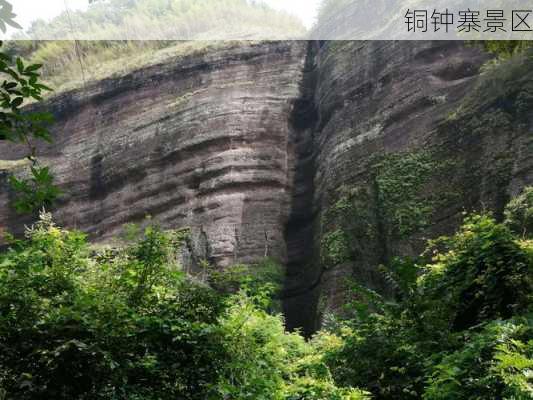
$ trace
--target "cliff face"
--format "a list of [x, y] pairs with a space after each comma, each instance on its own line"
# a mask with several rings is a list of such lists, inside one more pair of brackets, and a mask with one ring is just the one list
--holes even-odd
[[[50, 129], [55, 135], [53, 146], [39, 150], [43, 160], [51, 164], [58, 183], [66, 192], [55, 214], [59, 223], [86, 231], [96, 240], [103, 241], [118, 233], [125, 223], [140, 223], [148, 215], [164, 227], [191, 227], [196, 258], [206, 258], [219, 265], [227, 265], [237, 261], [250, 262], [266, 255], [285, 259], [284, 231], [290, 202], [290, 158], [288, 154], [289, 118], [293, 103], [298, 96], [306, 47], [304, 43], [280, 43], [230, 46], [198, 56], [192, 56], [139, 70], [119, 79], [107, 79], [80, 90], [58, 96], [44, 106], [55, 114], [57, 123]], [[3, 195], [0, 223], [3, 227], [16, 228], [17, 218], [5, 208], [7, 194]], [[0, 154], [15, 160], [24, 153], [8, 153], [9, 147], [0, 147]]]
[[[316, 316], [338, 308], [345, 300], [345, 277], [351, 277], [371, 288], [391, 295], [377, 266], [390, 265], [396, 255], [414, 255], [423, 248], [425, 239], [455, 230], [464, 210], [491, 208], [499, 216], [508, 198], [533, 182], [531, 61], [516, 62], [480, 75], [480, 67], [490, 58], [481, 50], [458, 43], [430, 42], [280, 42], [232, 46], [139, 70], [121, 78], [107, 79], [80, 90], [57, 96], [46, 104], [56, 116], [54, 144], [39, 150], [53, 170], [65, 193], [55, 213], [58, 223], [86, 231], [101, 242], [115, 235], [125, 223], [140, 222], [148, 215], [165, 227], [191, 227], [193, 260], [205, 258], [222, 267], [237, 262], [252, 262], [271, 255], [287, 265], [285, 308], [289, 327], [303, 327], [309, 333], [318, 326]], [[20, 218], [8, 209], [9, 192], [0, 193], [0, 227], [13, 230], [20, 226]], [[0, 144], [1, 159], [19, 160], [24, 151]]]
[[415, 256], [423, 250], [427, 239], [454, 232], [462, 220], [463, 211], [492, 210], [499, 219], [508, 200], [533, 182], [532, 132], [533, 104], [531, 61], [522, 59], [490, 68], [480, 75], [481, 68], [490, 57], [478, 48], [455, 42], [333, 42], [323, 45], [317, 55], [318, 80], [315, 101], [319, 109], [319, 120], [315, 135], [316, 165], [314, 206], [319, 217], [315, 221], [315, 248], [320, 249], [323, 271], [320, 313], [338, 309], [345, 300], [345, 278], [352, 275], [358, 283], [391, 296], [379, 265], [392, 266], [395, 256]]

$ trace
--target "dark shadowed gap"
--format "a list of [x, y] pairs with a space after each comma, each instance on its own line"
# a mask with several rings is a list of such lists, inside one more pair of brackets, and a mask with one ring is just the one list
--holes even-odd
[[295, 101], [290, 121], [291, 127], [289, 150], [293, 158], [293, 175], [291, 212], [285, 231], [287, 247], [287, 262], [286, 281], [282, 296], [287, 328], [291, 330], [300, 329], [304, 335], [309, 336], [317, 330], [317, 310], [321, 267], [317, 259], [314, 243], [314, 228], [315, 214], [313, 209], [314, 187], [314, 180], [316, 171], [314, 145], [314, 134], [318, 120], [318, 113], [315, 102], [315, 96], [317, 76], [316, 56], [318, 43], [309, 42], [300, 91], [300, 98]]

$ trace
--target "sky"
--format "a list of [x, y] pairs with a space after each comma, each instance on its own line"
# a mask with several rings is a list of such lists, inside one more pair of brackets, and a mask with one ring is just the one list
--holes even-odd
[[[32, 21], [40, 18], [48, 20], [58, 15], [64, 11], [66, 6], [72, 10], [85, 9], [88, 5], [88, 0], [8, 0], [13, 6], [14, 13], [17, 14], [15, 21], [25, 28], [29, 27]], [[284, 10], [299, 17], [303, 21], [306, 26], [310, 27], [314, 21], [320, 0], [265, 0], [265, 2], [274, 8], [280, 10]]]
[[290, 13], [299, 17], [308, 28], [311, 27], [316, 17], [321, 0], [266, 0], [264, 1], [275, 9], [284, 10]]

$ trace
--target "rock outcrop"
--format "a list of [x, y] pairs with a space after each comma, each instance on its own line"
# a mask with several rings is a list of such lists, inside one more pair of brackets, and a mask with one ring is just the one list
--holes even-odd
[[[59, 223], [88, 232], [94, 240], [103, 241], [117, 234], [125, 223], [141, 223], [148, 215], [164, 227], [191, 227], [195, 255], [222, 266], [237, 262], [250, 262], [266, 255], [285, 260], [284, 228], [288, 217], [290, 202], [289, 115], [298, 96], [306, 49], [305, 43], [276, 42], [257, 45], [229, 45], [202, 55], [196, 55], [137, 70], [124, 77], [97, 82], [83, 89], [56, 96], [44, 106], [55, 114], [56, 122], [51, 130], [54, 134], [54, 145], [39, 150], [42, 159], [50, 164], [64, 195], [54, 216]], [[17, 230], [17, 216], [6, 209], [7, 194], [2, 192], [0, 226]], [[10, 153], [12, 145], [1, 145], [2, 158], [19, 159], [25, 150]]]
[[[480, 72], [490, 58], [482, 49], [456, 42], [276, 42], [272, 43], [229, 45], [210, 52], [139, 69], [123, 77], [106, 79], [76, 91], [58, 95], [43, 105], [56, 115], [54, 144], [39, 149], [43, 159], [50, 164], [65, 193], [55, 213], [58, 223], [88, 232], [96, 241], [104, 241], [117, 234], [125, 223], [140, 222], [148, 215], [166, 228], [190, 227], [192, 231], [191, 252], [197, 260], [204, 258], [221, 267], [238, 262], [250, 263], [269, 255], [288, 265], [284, 297], [289, 328], [303, 327], [308, 334], [318, 327], [318, 319], [346, 301], [345, 281], [348, 276], [369, 288], [391, 296], [378, 265], [390, 265], [397, 255], [414, 255], [424, 247], [425, 239], [454, 231], [464, 210], [492, 209], [499, 217], [508, 198], [533, 182], [532, 112], [533, 96], [531, 60], [517, 60]], [[9, 191], [0, 192], [0, 227], [12, 230], [20, 227], [20, 218], [8, 209]], [[1, 159], [18, 160], [24, 151], [0, 144]]]
[[492, 210], [500, 219], [507, 200], [533, 181], [532, 124], [533, 112], [531, 59], [521, 59], [487, 68], [490, 56], [479, 47], [457, 42], [389, 42], [331, 42], [323, 45], [317, 55], [319, 75], [315, 99], [319, 112], [319, 122], [315, 133], [316, 165], [314, 206], [316, 210], [315, 248], [321, 249], [323, 270], [320, 311], [337, 310], [345, 301], [345, 277], [354, 277], [358, 283], [384, 294], [392, 294], [378, 265], [391, 266], [395, 256], [415, 256], [424, 249], [427, 239], [454, 232], [460, 223], [464, 211]]

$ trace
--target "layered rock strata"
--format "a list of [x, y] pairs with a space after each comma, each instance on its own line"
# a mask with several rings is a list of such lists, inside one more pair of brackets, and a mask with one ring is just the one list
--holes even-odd
[[[362, 285], [389, 297], [395, 294], [382, 270], [393, 267], [395, 257], [419, 254], [427, 239], [455, 231], [465, 211], [491, 209], [499, 219], [508, 199], [533, 183], [533, 81], [531, 59], [519, 59], [489, 68], [490, 56], [478, 46], [455, 42], [281, 42], [231, 45], [138, 69], [123, 77], [110, 78], [49, 99], [43, 106], [55, 113], [54, 144], [38, 149], [44, 162], [49, 163], [64, 193], [54, 215], [59, 224], [88, 232], [93, 240], [105, 242], [120, 232], [125, 223], [142, 223], [148, 215], [165, 228], [191, 227], [188, 262], [194, 264], [204, 259], [221, 268], [236, 263], [253, 263], [265, 257], [275, 257], [288, 267], [283, 297], [288, 326], [312, 333], [329, 312], [338, 312], [351, 294], [348, 285]], [[25, 221], [8, 207], [11, 194], [4, 182], [8, 173], [4, 164], [0, 177], [4, 181], [0, 199], [0, 228], [17, 231]], [[25, 151], [0, 142], [1, 160], [21, 160]]]

